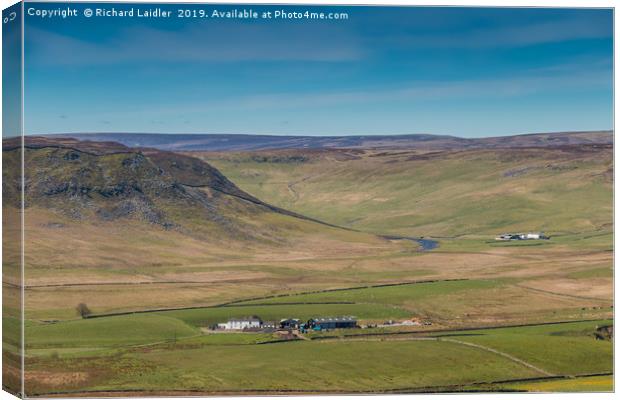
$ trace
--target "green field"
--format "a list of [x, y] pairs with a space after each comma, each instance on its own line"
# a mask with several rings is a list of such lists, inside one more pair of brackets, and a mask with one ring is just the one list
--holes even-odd
[[402, 285], [344, 290], [298, 295], [285, 296], [268, 299], [247, 301], [239, 304], [274, 304], [296, 302], [325, 302], [344, 301], [367, 304], [400, 305], [411, 304], [423, 299], [431, 301], [436, 298], [452, 293], [463, 291], [469, 291], [474, 292], [502, 286], [502, 282], [489, 280], [462, 280], [460, 281], [452, 281], [421, 283]]
[[613, 324], [611, 320], [605, 321], [581, 322], [566, 324], [549, 325], [491, 330], [469, 331], [461, 336], [451, 337], [460, 341], [486, 346], [507, 353], [531, 363], [554, 375], [571, 375], [603, 373], [613, 371], [613, 349], [610, 341], [594, 340], [594, 331], [599, 326]]
[[111, 347], [156, 342], [196, 335], [199, 331], [178, 319], [154, 314], [147, 315], [134, 315], [113, 317], [104, 319], [96, 318], [47, 324], [29, 325], [26, 330], [26, 344], [28, 348], [52, 347]]
[[[518, 279], [496, 279], [492, 280], [465, 280], [432, 282], [380, 287], [363, 288], [296, 295], [292, 295], [242, 302], [237, 304], [269, 304], [274, 305], [286, 303], [325, 303], [343, 301], [355, 303], [357, 307], [351, 307], [352, 313], [329, 314], [326, 307], [314, 316], [325, 315], [354, 315], [366, 320], [374, 320], [378, 322], [388, 319], [396, 319], [406, 317], [417, 317], [432, 320], [435, 324], [470, 326], [475, 323], [472, 319], [485, 317], [490, 321], [495, 320], [504, 324], [509, 317], [518, 322], [549, 321], [563, 319], [570, 313], [572, 318], [593, 318], [587, 314], [602, 315], [610, 310], [608, 305], [599, 309], [576, 310], [569, 308], [549, 311], [544, 306], [549, 306], [551, 301], [546, 293], [533, 293], [521, 288], [522, 281]], [[371, 316], [368, 311], [376, 307], [386, 307], [403, 312]], [[512, 303], [528, 298], [530, 303], [521, 308]], [[314, 306], [318, 308], [329, 306]]]
[[[407, 342], [367, 342], [335, 343], [289, 342], [263, 345], [213, 346], [186, 349], [173, 347], [146, 351], [136, 351], [120, 355], [71, 360], [63, 356], [61, 363], [56, 363], [57, 374], [76, 372], [93, 365], [102, 370], [102, 377], [93, 377], [82, 385], [82, 389], [112, 389], [175, 390], [193, 389], [205, 391], [284, 390], [311, 391], [377, 391], [497, 380], [507, 378], [525, 378], [535, 376], [533, 372], [510, 361], [478, 350], [456, 344], [422, 341]], [[31, 369], [47, 368], [52, 364], [42, 358], [32, 362]], [[31, 393], [43, 390], [32, 386]], [[123, 373], [112, 373], [117, 369]]]
[[318, 315], [354, 315], [360, 318], [367, 319], [396, 318], [404, 318], [410, 316], [408, 312], [400, 308], [377, 304], [303, 304], [299, 305], [246, 306], [211, 308], [171, 311], [161, 314], [179, 319], [191, 325], [205, 327], [215, 323], [225, 321], [229, 318], [257, 315], [264, 320], [278, 320], [291, 317], [307, 320]]
[[[149, 316], [107, 317], [99, 319], [112, 326], [120, 322], [139, 321], [144, 328], [133, 333], [134, 340], [143, 342], [141, 346], [125, 347], [112, 346], [110, 331], [100, 330], [97, 336], [91, 319], [68, 324], [76, 334], [90, 335], [85, 342], [102, 345], [101, 349], [85, 348], [80, 351], [50, 352], [41, 350], [33, 352], [26, 362], [31, 372], [44, 371], [51, 379], [32, 384], [28, 391], [34, 395], [54, 391], [66, 392], [87, 390], [100, 391], [124, 389], [143, 393], [194, 390], [204, 393], [250, 391], [339, 392], [453, 390], [471, 385], [491, 384], [496, 381], [516, 380], [546, 376], [540, 370], [554, 376], [607, 373], [612, 369], [612, 342], [594, 339], [593, 333], [597, 326], [609, 324], [609, 320], [538, 326], [398, 335], [383, 335], [367, 337], [338, 335], [338, 339], [302, 341], [279, 341], [276, 335], [240, 333], [199, 334], [179, 320], [172, 326], [186, 326], [185, 337], [165, 337], [163, 317], [154, 314]], [[576, 380], [553, 380], [548, 383], [552, 391], [579, 390]], [[494, 385], [511, 390], [544, 390], [544, 382]], [[145, 343], [155, 339], [164, 339], [163, 343]], [[159, 332], [158, 336], [147, 332], [154, 329]], [[146, 324], [145, 317], [153, 319]], [[355, 332], [343, 330], [343, 334]]]
[[113, 347], [140, 344], [177, 339], [197, 335], [199, 327], [206, 327], [231, 318], [258, 315], [265, 320], [279, 320], [291, 316], [306, 319], [327, 313], [331, 315], [355, 315], [361, 318], [375, 319], [390, 318], [403, 318], [410, 315], [404, 310], [388, 306], [359, 304], [309, 305], [243, 306], [194, 309], [98, 318], [57, 322], [52, 324], [30, 324], [26, 330], [26, 341], [28, 348], [81, 347]]
[[[609, 320], [523, 327], [470, 330], [446, 330], [445, 326], [474, 326], [480, 323], [474, 315], [489, 316], [504, 306], [515, 311], [515, 291], [523, 281], [519, 279], [480, 279], [413, 283], [404, 285], [358, 288], [250, 300], [228, 306], [154, 312], [43, 323], [28, 322], [26, 329], [29, 369], [44, 372], [47, 378], [31, 381], [30, 393], [101, 391], [122, 389], [144, 393], [163, 393], [167, 390], [196, 390], [201, 393], [240, 391], [276, 393], [281, 392], [429, 391], [488, 390], [525, 390], [533, 382], [511, 385], [491, 384], [496, 381], [541, 377], [605, 373], [612, 371], [612, 342], [594, 339], [595, 328], [613, 322]], [[200, 329], [231, 318], [258, 315], [265, 321], [291, 317], [304, 319], [320, 316], [356, 315], [362, 323], [423, 317], [434, 323], [430, 326], [341, 330], [308, 335], [309, 341], [291, 341], [275, 334], [255, 333], [208, 333]], [[577, 312], [572, 308], [536, 315], [528, 311], [537, 303], [546, 304], [552, 300], [548, 295], [524, 292], [530, 300], [518, 320], [528, 322], [609, 315], [609, 308]], [[577, 381], [553, 379], [554, 391], [573, 390]], [[490, 320], [487, 324], [506, 323], [506, 315], [500, 319]], [[582, 274], [573, 279], [586, 279], [592, 273]], [[595, 268], [593, 275], [598, 279], [601, 268]], [[289, 370], [286, 381], [277, 378]]]

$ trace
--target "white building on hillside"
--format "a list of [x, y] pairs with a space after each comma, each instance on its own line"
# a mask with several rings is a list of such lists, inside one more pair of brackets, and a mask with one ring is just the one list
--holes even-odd
[[499, 235], [494, 239], [500, 241], [519, 240], [545, 240], [550, 238], [541, 232], [531, 232], [526, 234], [522, 233], [506, 233]]

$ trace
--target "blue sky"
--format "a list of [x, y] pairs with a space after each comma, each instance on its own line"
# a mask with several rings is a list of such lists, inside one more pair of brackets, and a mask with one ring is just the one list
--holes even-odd
[[3, 69], [2, 78], [2, 109], [3, 113], [2, 124], [2, 136], [5, 137], [17, 136], [21, 134], [21, 67], [21, 31], [22, 31], [20, 7], [16, 4], [2, 11], [2, 15], [3, 19], [12, 19], [8, 22], [2, 24], [2, 33], [3, 31], [2, 60]]
[[[612, 10], [373, 7], [283, 7], [289, 10], [348, 12], [346, 21], [317, 21], [109, 18], [86, 18], [81, 15], [84, 6], [77, 6], [80, 17], [63, 19], [44, 19], [26, 16], [25, 59], [25, 131], [30, 134], [76, 132], [238, 133], [314, 135], [393, 134], [425, 133], [475, 137], [537, 132], [611, 129], [613, 121], [612, 54]], [[281, 6], [243, 6], [258, 11], [282, 9]], [[227, 6], [193, 6], [186, 7], [225, 10]], [[54, 8], [53, 4], [29, 3], [34, 6]], [[145, 5], [116, 5], [117, 10]], [[173, 10], [180, 6], [163, 6]]]

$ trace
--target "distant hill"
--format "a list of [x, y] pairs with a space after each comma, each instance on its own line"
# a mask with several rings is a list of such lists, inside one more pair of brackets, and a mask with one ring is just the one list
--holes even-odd
[[[118, 143], [83, 141], [45, 137], [26, 137], [24, 160], [26, 167], [25, 205], [31, 217], [43, 210], [50, 211], [62, 219], [100, 224], [121, 221], [141, 223], [211, 242], [228, 240], [259, 242], [283, 242], [292, 230], [318, 230], [327, 234], [340, 228], [330, 227], [326, 224], [268, 204], [243, 191], [207, 162], [182, 154], [146, 148], [130, 148]], [[3, 140], [3, 194], [6, 207], [19, 207], [21, 182], [19, 164], [21, 160], [20, 143], [18, 139]]]
[[525, 147], [431, 151], [408, 150], [328, 149], [299, 150], [293, 149], [244, 152], [195, 152], [187, 153], [213, 164], [243, 190], [274, 205], [341, 226], [370, 232], [408, 236], [435, 236], [486, 235], [493, 238], [496, 233], [541, 230], [547, 233], [610, 230], [613, 219], [613, 146], [608, 144], [583, 144], [543, 147]]
[[356, 148], [365, 149], [397, 149], [401, 148], [427, 150], [468, 149], [519, 147], [542, 147], [579, 144], [613, 144], [613, 131], [590, 131], [588, 132], [568, 132], [544, 133], [470, 139], [451, 136], [422, 134], [398, 135], [328, 136], [290, 136], [231, 134], [160, 134], [138, 133], [93, 133], [53, 135], [94, 141], [114, 141], [130, 147], [150, 147], [162, 150], [183, 151], [242, 151], [284, 149]]

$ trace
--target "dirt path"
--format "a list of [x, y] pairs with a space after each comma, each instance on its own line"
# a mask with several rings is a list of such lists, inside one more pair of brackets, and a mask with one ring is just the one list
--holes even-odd
[[555, 292], [547, 290], [535, 288], [520, 284], [515, 284], [514, 286], [522, 288], [528, 290], [541, 293], [557, 296], [570, 298], [580, 300], [590, 300], [599, 301], [612, 302], [612, 299], [606, 299], [594, 297], [581, 296], [568, 294], [564, 293]]
[[299, 199], [299, 194], [294, 188], [294, 186], [298, 184], [308, 180], [314, 177], [315, 176], [307, 176], [299, 180], [287, 183], [287, 187], [294, 197], [293, 202], [297, 202]]
[[305, 335], [298, 331], [293, 331], [292, 335], [293, 334], [296, 337], [302, 340], [309, 341], [311, 341], [311, 339], [306, 336]]
[[[554, 376], [554, 374], [516, 357], [512, 355], [486, 346], [453, 339], [449, 339], [442, 337], [402, 337], [398, 338], [389, 338], [387, 341], [426, 341], [448, 342], [475, 348], [492, 353], [510, 360], [526, 367], [548, 377]], [[352, 341], [386, 341], [383, 337], [374, 337], [376, 338], [364, 337], [357, 338], [351, 337], [344, 337], [340, 338], [332, 338], [320, 341], [323, 342]]]
[[462, 341], [453, 339], [437, 338], [438, 342], [439, 341], [449, 342], [476, 348], [490, 352], [511, 360], [524, 366], [537, 372], [550, 377], [555, 375], [529, 363], [516, 357], [511, 355], [489, 347], [477, 344]]
[[175, 344], [179, 341], [185, 340], [202, 336], [205, 334], [200, 333], [194, 335], [171, 339], [141, 344], [137, 344], [122, 346], [118, 347], [124, 349], [137, 348], [146, 348], [163, 344]]

